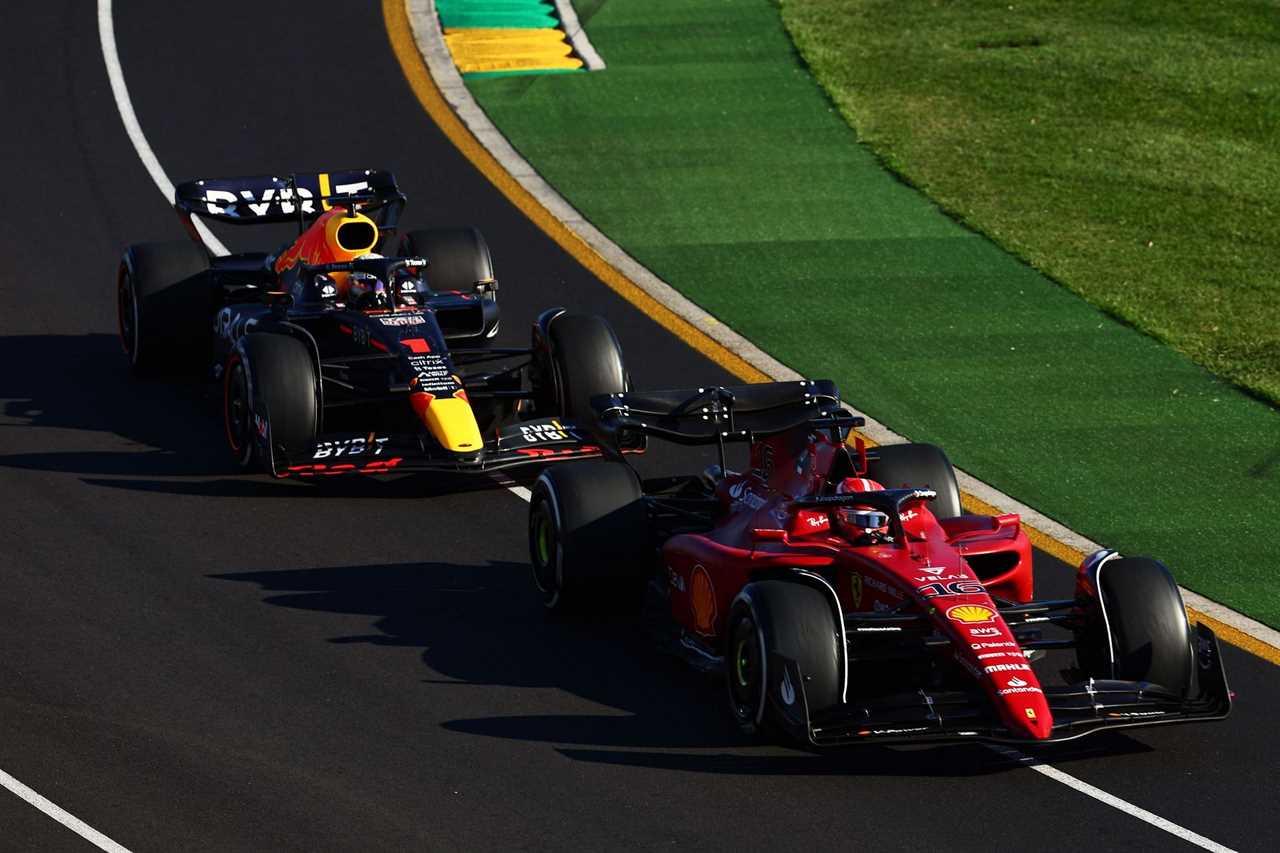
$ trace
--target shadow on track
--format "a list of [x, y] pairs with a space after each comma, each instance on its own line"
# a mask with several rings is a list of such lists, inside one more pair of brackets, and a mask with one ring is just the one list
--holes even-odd
[[[580, 714], [548, 713], [450, 720], [442, 727], [458, 734], [552, 743], [563, 756], [581, 761], [711, 773], [973, 776], [1012, 769], [1017, 763], [980, 746], [964, 745], [918, 749], [864, 747], [819, 756], [778, 747], [757, 745], [735, 731], [723, 706], [720, 683], [690, 671], [683, 663], [657, 654], [644, 630], [637, 623], [605, 624], [565, 623], [547, 618], [536, 599], [524, 563], [499, 562], [473, 566], [446, 563], [412, 563], [218, 574], [215, 579], [257, 583], [266, 594], [265, 602], [279, 607], [371, 616], [376, 633], [330, 638], [331, 643], [421, 648], [423, 663], [434, 673], [423, 681], [431, 685], [468, 684], [557, 689], [620, 712]], [[1041, 754], [1055, 763], [1104, 754], [1146, 751], [1145, 746], [1122, 736], [1108, 736]]]
[[[372, 497], [413, 499], [496, 487], [491, 478], [448, 475], [338, 478], [313, 482], [275, 481], [263, 475], [240, 475], [226, 448], [222, 425], [221, 384], [187, 379], [141, 379], [131, 374], [116, 335], [89, 334], [76, 336], [0, 336], [0, 363], [12, 366], [0, 374], [0, 466], [80, 475], [88, 485], [124, 490], [215, 497]], [[114, 435], [120, 442], [74, 435], [74, 431]], [[26, 448], [26, 435], [38, 435], [31, 443], [41, 449], [31, 452], [7, 452]], [[111, 449], [84, 449], [86, 444], [98, 445], [111, 444]], [[182, 479], [193, 477], [219, 477], [211, 480]], [[73, 431], [61, 435], [48, 430]]]

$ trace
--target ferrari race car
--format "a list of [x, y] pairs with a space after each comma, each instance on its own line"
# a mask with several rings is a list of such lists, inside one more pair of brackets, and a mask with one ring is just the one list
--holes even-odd
[[[404, 200], [390, 172], [365, 170], [191, 181], [176, 187], [175, 207], [194, 242], [140, 243], [126, 249], [117, 276], [119, 330], [125, 351], [138, 373], [185, 370], [221, 380], [227, 441], [240, 466], [284, 477], [418, 470], [478, 471], [599, 454], [576, 420], [590, 415], [590, 396], [624, 391], [627, 376], [618, 342], [604, 319], [549, 308], [535, 321], [530, 348], [505, 348], [490, 345], [499, 325], [498, 289], [487, 244], [475, 228], [414, 229], [400, 236], [393, 257], [376, 253], [395, 238]], [[275, 252], [210, 256], [199, 239], [193, 216], [235, 224], [297, 223], [298, 238]]]
[[[1033, 600], [1032, 553], [1018, 515], [983, 516], [963, 513], [954, 470], [940, 449], [924, 444], [849, 447], [849, 431], [863, 421], [841, 408], [833, 382], [809, 381], [721, 388], [609, 394], [594, 399], [600, 442], [610, 457], [545, 470], [533, 489], [529, 520], [532, 576], [547, 608], [599, 614], [643, 607], [665, 646], [703, 670], [722, 673], [731, 714], [743, 732], [774, 734], [808, 747], [895, 742], [995, 741], [1024, 744], [1062, 741], [1109, 729], [1224, 718], [1232, 705], [1216, 637], [1206, 625], [1190, 626], [1177, 585], [1161, 563], [1104, 549], [1079, 565], [1074, 599]], [[642, 481], [618, 452], [640, 434], [686, 444], [718, 445], [720, 460], [701, 475]], [[1031, 664], [1057, 648], [1075, 651], [1058, 685], [1043, 681]], [[725, 471], [725, 446], [733, 442], [749, 443], [749, 471]]]

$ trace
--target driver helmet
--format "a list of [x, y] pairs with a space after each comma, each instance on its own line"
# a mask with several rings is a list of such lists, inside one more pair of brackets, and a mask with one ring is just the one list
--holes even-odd
[[388, 290], [384, 281], [377, 276], [366, 272], [352, 272], [349, 277], [347, 292], [347, 300], [354, 307], [360, 310], [365, 310], [377, 308], [385, 308], [389, 306]]
[[[838, 508], [837, 515], [842, 527], [859, 535], [874, 533], [887, 535], [889, 531], [888, 520], [886, 515], [884, 525], [871, 528], [865, 526], [865, 512], [874, 512], [883, 515], [883, 512], [869, 505], [852, 505], [852, 506]], [[879, 482], [866, 477], [849, 477], [842, 480], [836, 487], [836, 495], [847, 495], [865, 492], [880, 491], [884, 488]]]

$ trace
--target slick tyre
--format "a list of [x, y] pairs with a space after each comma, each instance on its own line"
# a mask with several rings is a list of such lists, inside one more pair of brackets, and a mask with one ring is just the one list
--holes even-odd
[[550, 325], [552, 382], [557, 412], [570, 420], [588, 423], [595, 418], [589, 401], [596, 395], [620, 393], [627, 389], [628, 377], [620, 346], [610, 325], [601, 317], [592, 315], [561, 314]]
[[1086, 624], [1077, 634], [1078, 665], [1084, 674], [1092, 677], [1151, 682], [1181, 696], [1186, 696], [1193, 686], [1195, 667], [1191, 629], [1180, 592], [1170, 572], [1158, 561], [1143, 557], [1109, 559], [1096, 570], [1094, 581], [1097, 596]]
[[272, 448], [297, 448], [313, 441], [317, 433], [319, 412], [315, 366], [307, 347], [298, 339], [281, 334], [255, 333], [245, 337], [241, 351], [233, 351], [228, 361], [224, 383], [224, 418], [228, 442], [239, 466], [246, 471], [272, 470], [271, 454], [264, 452], [265, 438], [269, 436]]
[[[429, 262], [425, 279], [434, 291], [458, 291], [471, 294], [479, 281], [494, 281], [494, 268], [489, 248], [481, 232], [475, 226], [411, 230], [404, 234], [399, 244], [399, 255], [403, 257], [424, 257]], [[484, 322], [484, 338], [491, 338], [497, 333], [499, 318], [496, 297], [492, 292], [483, 298]]]
[[212, 285], [203, 273], [209, 269], [209, 255], [189, 241], [134, 244], [127, 249], [119, 265], [117, 279], [117, 310], [120, 339], [134, 371], [143, 375], [174, 373], [197, 373], [210, 367], [214, 303]]
[[620, 462], [594, 460], [554, 465], [539, 475], [530, 500], [529, 541], [534, 583], [545, 607], [552, 613], [600, 618], [619, 617], [638, 611], [653, 554], [648, 519], [639, 480], [630, 467]]
[[959, 489], [954, 469], [944, 452], [932, 444], [901, 444], [876, 447], [874, 453], [880, 457], [869, 463], [867, 476], [887, 488], [926, 487], [935, 490], [938, 496], [929, 506], [935, 517], [940, 519], [958, 517], [962, 512]]
[[726, 635], [725, 664], [730, 712], [741, 731], [751, 736], [774, 738], [785, 736], [788, 729], [777, 715], [775, 701], [789, 707], [799, 701], [799, 685], [781, 684], [769, 668], [778, 656], [795, 661], [800, 669], [804, 694], [811, 717], [831, 708], [840, 701], [841, 656], [840, 637], [830, 605], [817, 588], [796, 581], [769, 580], [750, 583], [740, 591], [731, 608]]

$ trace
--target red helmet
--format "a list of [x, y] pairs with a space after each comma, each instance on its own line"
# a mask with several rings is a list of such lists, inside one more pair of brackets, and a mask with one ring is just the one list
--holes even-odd
[[[873, 534], [887, 535], [889, 531], [889, 518], [883, 511], [869, 505], [853, 505], [841, 508], [837, 512], [841, 527], [848, 537], [858, 538]], [[836, 488], [836, 495], [845, 495], [883, 490], [883, 486], [876, 481], [863, 477], [850, 477], [841, 481]]]

